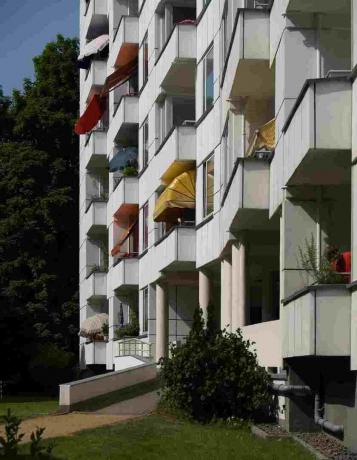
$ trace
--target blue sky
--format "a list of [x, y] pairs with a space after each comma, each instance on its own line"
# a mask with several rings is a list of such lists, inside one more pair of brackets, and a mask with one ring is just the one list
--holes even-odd
[[33, 67], [32, 58], [41, 53], [45, 44], [55, 38], [57, 33], [70, 37], [78, 36], [79, 22], [79, 0], [0, 0], [0, 84], [7, 95], [11, 94], [13, 88], [21, 89], [23, 78], [33, 78]]

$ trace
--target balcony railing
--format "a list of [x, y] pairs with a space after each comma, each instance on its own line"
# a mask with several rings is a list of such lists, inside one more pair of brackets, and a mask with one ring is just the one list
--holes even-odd
[[125, 339], [118, 340], [114, 342], [114, 357], [132, 356], [149, 359], [153, 356], [152, 352], [152, 348], [153, 344], [152, 343], [144, 342], [139, 339], [135, 338], [123, 338]]

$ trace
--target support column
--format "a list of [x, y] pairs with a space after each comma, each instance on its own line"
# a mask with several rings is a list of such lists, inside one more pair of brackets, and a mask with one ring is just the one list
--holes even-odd
[[199, 271], [199, 305], [202, 310], [203, 314], [203, 318], [206, 325], [207, 322], [207, 311], [210, 301], [211, 291], [210, 280], [208, 276], [202, 271]]
[[245, 241], [240, 242], [232, 245], [232, 331], [233, 331], [246, 325], [247, 321], [246, 300], [246, 250]]
[[156, 286], [156, 362], [162, 357], [166, 357], [168, 352], [168, 314], [166, 292], [165, 287], [157, 283]]
[[230, 261], [224, 258], [221, 262], [221, 323], [220, 325], [221, 329], [225, 329], [229, 332], [231, 332], [232, 318], [232, 266]]

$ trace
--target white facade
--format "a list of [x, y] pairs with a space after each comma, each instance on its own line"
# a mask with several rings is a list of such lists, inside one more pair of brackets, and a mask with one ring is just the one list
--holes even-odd
[[[274, 373], [286, 368], [290, 382], [302, 381], [316, 388], [325, 380], [325, 410], [331, 422], [345, 425], [345, 443], [357, 449], [357, 442], [349, 426], [351, 415], [342, 396], [338, 407], [329, 401], [334, 390], [340, 396], [340, 380], [351, 386], [357, 369], [357, 306], [354, 288], [357, 272], [356, 257], [352, 262], [352, 273], [347, 273], [337, 287], [308, 289], [313, 282], [300, 260], [304, 245], [313, 238], [318, 263], [322, 263], [325, 252], [330, 246], [345, 254], [355, 251], [356, 199], [354, 195], [356, 131], [354, 122], [356, 95], [354, 67], [357, 63], [355, 30], [357, 5], [354, 0], [322, 0], [311, 2], [303, 0], [81, 0], [81, 48], [98, 34], [109, 33], [109, 50], [107, 59], [93, 57], [89, 71], [81, 70], [81, 111], [119, 65], [128, 48], [138, 46], [138, 79], [109, 91], [108, 111], [91, 135], [81, 136], [81, 170], [80, 293], [81, 321], [101, 311], [109, 314], [109, 340], [106, 346], [106, 369], [128, 367], [140, 356], [121, 354], [114, 331], [137, 317], [140, 326], [139, 341], [150, 345], [150, 360], [167, 354], [169, 342], [181, 343], [189, 333], [195, 308], [213, 306], [217, 323], [231, 331], [241, 327], [244, 338], [255, 342], [259, 363]], [[183, 206], [162, 204], [159, 195], [193, 173], [193, 203]], [[107, 169], [122, 147], [137, 149], [137, 175], [130, 177]], [[310, 423], [289, 403], [285, 415], [287, 426], [293, 429], [295, 419]], [[341, 376], [326, 374], [323, 359], [334, 359]]]

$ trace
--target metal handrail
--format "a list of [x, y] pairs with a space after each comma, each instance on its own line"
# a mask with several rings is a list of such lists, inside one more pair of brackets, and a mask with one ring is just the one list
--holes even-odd
[[115, 350], [114, 354], [116, 357], [127, 356], [135, 356], [143, 358], [152, 358], [152, 345], [154, 344], [148, 342], [144, 342], [139, 339], [135, 338], [124, 338], [114, 342]]

